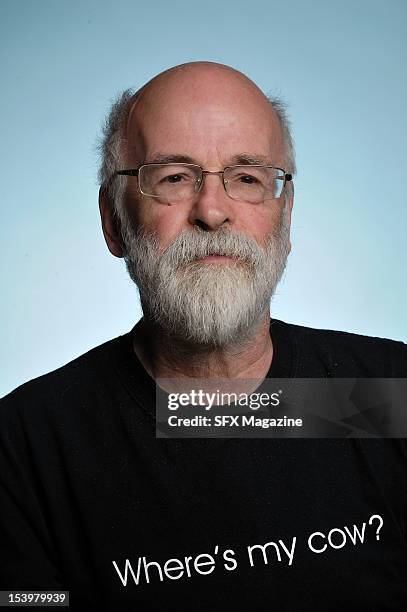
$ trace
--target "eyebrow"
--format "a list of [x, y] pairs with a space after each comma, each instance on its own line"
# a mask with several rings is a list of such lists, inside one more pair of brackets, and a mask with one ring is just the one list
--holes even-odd
[[269, 158], [265, 156], [259, 155], [254, 156], [249, 154], [241, 153], [233, 156], [232, 161], [233, 164], [256, 165], [272, 165]]
[[[272, 165], [268, 157], [260, 155], [253, 155], [244, 153], [240, 153], [233, 156], [229, 164], [227, 165]], [[143, 163], [188, 163], [200, 165], [197, 160], [189, 156], [181, 154], [158, 154], [152, 159]]]
[[186, 163], [197, 164], [197, 161], [190, 157], [186, 155], [180, 154], [158, 154], [151, 160], [143, 162], [146, 163]]

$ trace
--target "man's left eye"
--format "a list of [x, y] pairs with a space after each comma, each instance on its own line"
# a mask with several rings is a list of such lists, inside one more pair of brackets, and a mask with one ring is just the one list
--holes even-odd
[[246, 184], [251, 184], [256, 183], [259, 181], [254, 176], [248, 175], [244, 175], [240, 177], [241, 182], [245, 183]]
[[171, 175], [167, 176], [165, 180], [166, 180], [170, 183], [176, 183], [180, 182], [182, 178], [181, 175], [177, 174], [175, 175]]

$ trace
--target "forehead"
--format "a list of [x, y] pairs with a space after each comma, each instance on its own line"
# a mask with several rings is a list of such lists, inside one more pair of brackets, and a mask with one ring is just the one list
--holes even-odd
[[227, 163], [228, 159], [241, 152], [270, 158], [271, 163], [281, 162], [283, 147], [281, 129], [278, 118], [264, 94], [250, 81], [241, 75], [230, 74], [226, 71], [199, 72], [176, 74], [154, 82], [145, 89], [134, 103], [129, 113], [126, 129], [127, 155], [129, 161], [140, 163], [151, 160], [157, 154], [183, 154], [202, 162], [214, 159]]

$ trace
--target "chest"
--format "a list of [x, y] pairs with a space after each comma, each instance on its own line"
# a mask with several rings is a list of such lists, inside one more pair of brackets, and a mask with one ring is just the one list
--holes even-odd
[[105, 598], [121, 598], [124, 603], [166, 600], [168, 605], [193, 605], [197, 609], [213, 609], [223, 600], [263, 604], [271, 598], [281, 603], [279, 609], [307, 609], [328, 600], [349, 606], [357, 601], [360, 609], [373, 609], [381, 602], [385, 605], [407, 601], [406, 582], [407, 575], [405, 527], [406, 505], [402, 468], [385, 449], [368, 453], [350, 441], [274, 440], [151, 440], [138, 447], [123, 439], [120, 455], [116, 449], [90, 458], [88, 464], [68, 470], [70, 482], [62, 483], [64, 511], [53, 515], [56, 545], [64, 559], [75, 559], [65, 567], [71, 584], [103, 593]]

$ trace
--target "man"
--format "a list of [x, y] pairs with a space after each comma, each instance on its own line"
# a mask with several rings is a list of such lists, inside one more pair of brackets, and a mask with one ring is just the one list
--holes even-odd
[[271, 609], [280, 610], [405, 609], [407, 604], [406, 481], [406, 449], [404, 440], [314, 439], [156, 439], [154, 426], [155, 392], [154, 379], [229, 379], [405, 377], [407, 355], [403, 343], [298, 327], [271, 320], [269, 314], [270, 298], [283, 272], [290, 246], [289, 231], [293, 199], [294, 154], [284, 108], [275, 100], [270, 102], [247, 77], [228, 67], [205, 61], [175, 67], [157, 76], [134, 95], [126, 93], [113, 108], [107, 122], [102, 145], [100, 208], [104, 235], [110, 252], [125, 259], [130, 275], [138, 285], [144, 316], [132, 332], [93, 350], [63, 368], [24, 385], [4, 399], [1, 414], [1, 589], [69, 590], [71, 606], [92, 609], [188, 610]]

